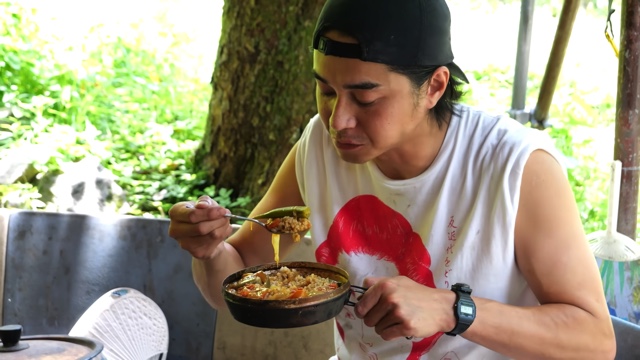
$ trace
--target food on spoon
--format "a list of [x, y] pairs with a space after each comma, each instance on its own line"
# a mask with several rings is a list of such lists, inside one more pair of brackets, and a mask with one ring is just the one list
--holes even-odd
[[285, 216], [281, 218], [268, 218], [266, 224], [268, 229], [274, 230], [279, 233], [290, 233], [294, 236], [294, 241], [299, 241], [300, 239], [299, 233], [307, 231], [311, 228], [311, 224], [308, 218], [297, 218], [289, 216]]
[[257, 219], [273, 219], [285, 217], [287, 216], [295, 218], [304, 218], [308, 219], [310, 215], [310, 209], [305, 206], [288, 206], [290, 207], [285, 207], [273, 209], [265, 213], [254, 216], [253, 217]]
[[274, 300], [292, 299], [309, 297], [319, 295], [337, 289], [341, 284], [334, 280], [311, 273], [305, 273], [284, 266], [278, 269], [243, 274], [241, 279], [226, 286], [227, 291], [242, 297], [255, 299]]
[[300, 242], [300, 233], [307, 231], [311, 228], [311, 224], [309, 220], [310, 210], [307, 206], [290, 206], [286, 207], [273, 209], [265, 213], [254, 216], [252, 218], [261, 219], [266, 219], [266, 224], [267, 228], [276, 232], [272, 234], [272, 244], [274, 251], [274, 261], [279, 265], [279, 245], [280, 237], [279, 233], [288, 233], [292, 235], [294, 242]]
[[288, 216], [282, 218], [268, 219], [266, 225], [270, 230], [276, 230], [277, 233], [272, 233], [272, 244], [274, 251], [274, 260], [278, 265], [279, 261], [279, 249], [280, 233], [289, 233], [292, 235], [294, 242], [300, 242], [300, 236], [299, 232], [307, 231], [310, 229], [311, 225], [310, 221], [306, 218], [295, 218]]

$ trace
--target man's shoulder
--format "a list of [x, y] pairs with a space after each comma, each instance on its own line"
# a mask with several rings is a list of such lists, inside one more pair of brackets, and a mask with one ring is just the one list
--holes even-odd
[[456, 112], [454, 117], [459, 123], [459, 131], [468, 132], [468, 135], [481, 138], [485, 140], [490, 137], [494, 137], [496, 141], [505, 142], [515, 142], [519, 143], [532, 141], [536, 142], [548, 136], [546, 132], [532, 128], [523, 124], [512, 118], [506, 113], [493, 113], [467, 105], [457, 104], [454, 109]]
[[452, 119], [459, 122], [456, 127], [456, 146], [467, 151], [467, 156], [492, 162], [497, 159], [504, 159], [512, 157], [526, 159], [530, 153], [536, 149], [543, 149], [557, 156], [553, 140], [546, 131], [535, 129], [520, 123], [506, 114], [493, 114], [464, 105], [456, 106], [459, 114]]
[[491, 112], [470, 105], [462, 104], [456, 104], [454, 108], [454, 114], [461, 123], [466, 123], [470, 126], [484, 128], [505, 128], [513, 130], [518, 130], [527, 129], [527, 127], [514, 119], [509, 117], [507, 113]]

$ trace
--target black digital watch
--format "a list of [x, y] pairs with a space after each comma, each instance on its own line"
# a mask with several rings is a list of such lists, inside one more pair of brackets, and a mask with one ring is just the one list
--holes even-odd
[[462, 333], [467, 330], [474, 320], [476, 315], [476, 307], [474, 302], [471, 297], [472, 290], [469, 285], [462, 283], [456, 283], [450, 288], [456, 295], [456, 300], [453, 307], [454, 314], [457, 322], [453, 330], [445, 334], [455, 336]]

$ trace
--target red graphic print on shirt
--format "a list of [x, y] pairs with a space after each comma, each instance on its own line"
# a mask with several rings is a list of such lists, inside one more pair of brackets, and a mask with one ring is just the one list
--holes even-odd
[[[398, 273], [426, 286], [435, 288], [433, 275], [429, 268], [431, 264], [431, 258], [419, 235], [414, 232], [409, 222], [399, 213], [389, 207], [376, 197], [371, 195], [362, 195], [352, 199], [343, 206], [337, 213], [329, 230], [327, 239], [316, 249], [316, 257], [317, 261], [333, 265], [337, 265], [340, 256], [347, 257], [363, 254], [394, 264], [397, 269]], [[430, 337], [412, 343], [412, 348], [407, 360], [418, 359], [432, 348], [443, 333], [438, 333]], [[343, 325], [336, 321], [339, 333], [344, 341], [344, 334]]]

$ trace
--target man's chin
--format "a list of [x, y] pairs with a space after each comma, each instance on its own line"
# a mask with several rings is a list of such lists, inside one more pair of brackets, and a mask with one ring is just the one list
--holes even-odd
[[369, 157], [358, 154], [345, 154], [339, 151], [338, 152], [338, 153], [341, 159], [346, 162], [354, 164], [363, 164], [371, 160]]
[[373, 158], [369, 147], [365, 145], [360, 145], [356, 147], [343, 146], [339, 146], [334, 143], [334, 148], [337, 153], [341, 159], [347, 162], [355, 164], [363, 164], [369, 161]]

